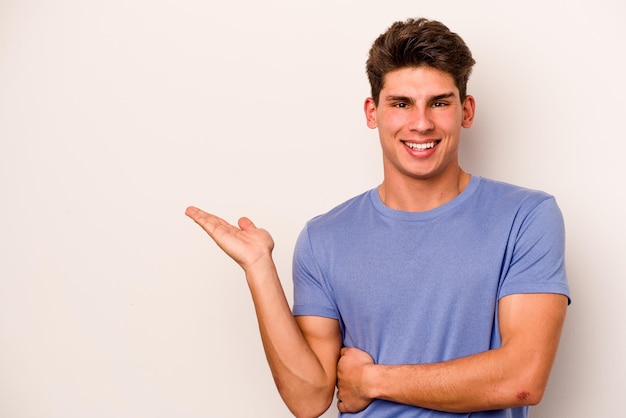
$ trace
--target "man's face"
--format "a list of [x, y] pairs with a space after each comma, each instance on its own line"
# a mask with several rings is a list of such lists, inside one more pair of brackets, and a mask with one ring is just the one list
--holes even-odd
[[369, 128], [378, 128], [383, 154], [384, 169], [386, 181], [394, 181], [444, 179], [447, 175], [456, 176], [458, 172], [458, 150], [461, 127], [469, 128], [472, 124], [474, 113], [474, 99], [467, 95], [464, 102], [460, 101], [459, 92], [451, 75], [430, 67], [401, 68], [385, 75], [383, 88], [380, 93], [378, 107], [370, 97], [365, 101], [365, 111]]

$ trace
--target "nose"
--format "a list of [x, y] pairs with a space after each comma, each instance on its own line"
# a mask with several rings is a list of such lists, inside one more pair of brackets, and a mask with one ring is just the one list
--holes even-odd
[[431, 131], [434, 127], [434, 124], [429, 113], [427, 108], [422, 108], [417, 106], [412, 109], [410, 113], [409, 126], [410, 130], [415, 131], [413, 132], [423, 133]]

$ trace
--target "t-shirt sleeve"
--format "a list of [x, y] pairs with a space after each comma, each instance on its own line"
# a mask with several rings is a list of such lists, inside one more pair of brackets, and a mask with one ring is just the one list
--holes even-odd
[[310, 237], [308, 228], [306, 226], [299, 236], [294, 250], [293, 265], [294, 301], [293, 312], [294, 316], [305, 316], [305, 315], [326, 317], [335, 319], [339, 319], [339, 314], [327, 281], [322, 271], [319, 266], [319, 261], [315, 256]]
[[524, 216], [519, 222], [510, 263], [504, 275], [499, 294], [499, 298], [512, 294], [529, 293], [551, 293], [562, 294], [570, 298], [570, 293], [566, 275], [565, 262], [565, 234], [562, 214], [554, 198], [550, 197], [541, 201]]

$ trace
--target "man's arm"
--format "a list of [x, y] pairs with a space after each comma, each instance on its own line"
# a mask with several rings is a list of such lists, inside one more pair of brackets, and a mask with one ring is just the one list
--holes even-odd
[[267, 231], [255, 227], [249, 219], [243, 218], [239, 220], [238, 228], [217, 217], [193, 207], [187, 209], [186, 214], [202, 227], [220, 247], [244, 269], [256, 311], [260, 332], [267, 359], [279, 393], [290, 410], [297, 417], [318, 417], [329, 407], [332, 401], [336, 382], [336, 367], [342, 342], [338, 320], [318, 317], [298, 317], [297, 323], [289, 307], [272, 258], [273, 240]]
[[537, 404], [542, 398], [556, 354], [567, 307], [567, 297], [555, 294], [517, 294], [504, 297], [500, 300], [498, 312], [502, 344], [500, 348], [461, 358], [439, 363], [415, 365], [375, 365], [367, 353], [357, 349], [343, 349], [338, 366], [338, 386], [339, 410], [343, 412], [355, 412], [364, 408], [375, 398], [449, 412], [467, 412], [515, 407]]

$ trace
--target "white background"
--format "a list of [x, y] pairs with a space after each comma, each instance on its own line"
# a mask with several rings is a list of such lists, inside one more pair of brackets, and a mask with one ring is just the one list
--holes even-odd
[[531, 411], [534, 418], [620, 417], [626, 384], [624, 308], [625, 119], [624, 50], [626, 6], [618, 0], [560, 2], [438, 1], [312, 1], [92, 0], [0, 0], [0, 417], [72, 417], [288, 417], [266, 366], [249, 294], [242, 273], [184, 213], [186, 205], [195, 204], [233, 221], [245, 214], [274, 235], [276, 261], [287, 293], [291, 299], [291, 251], [304, 221], [381, 182], [381, 167], [376, 132], [366, 128], [361, 106], [369, 90], [363, 67], [371, 41], [394, 21], [420, 15], [441, 20], [465, 39], [478, 61], [468, 90], [477, 100], [477, 123], [463, 134], [462, 165], [472, 173], [547, 191], [557, 196], [567, 226], [567, 264], [573, 296], [558, 357], [544, 402]]

